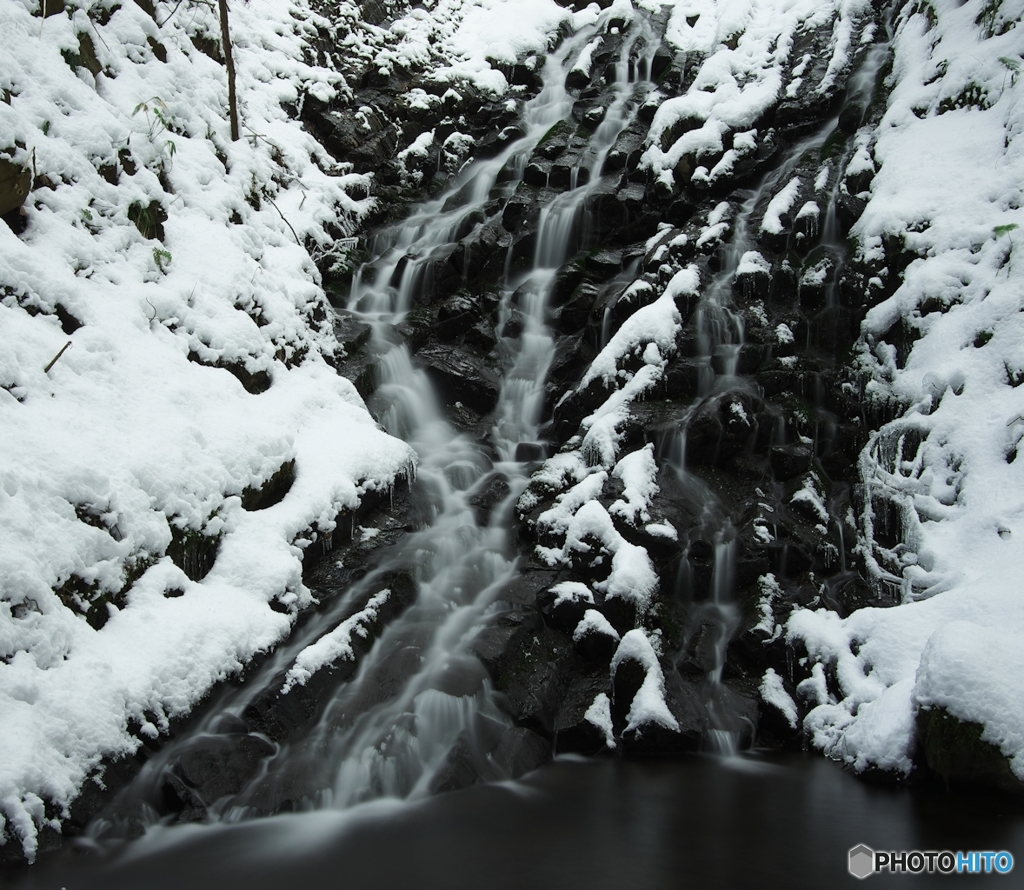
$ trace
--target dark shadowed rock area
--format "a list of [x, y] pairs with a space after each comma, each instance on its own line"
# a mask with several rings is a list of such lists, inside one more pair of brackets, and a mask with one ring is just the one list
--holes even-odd
[[[643, 162], [657, 103], [687, 90], [697, 64], [663, 40], [664, 15], [638, 41], [624, 22], [605, 21], [589, 72], [574, 68], [564, 78], [572, 110], [545, 133], [517, 171], [511, 163], [488, 196], [441, 245], [387, 267], [372, 251], [419, 202], [444, 195], [464, 165], [495, 157], [524, 138], [523, 105], [541, 90], [543, 58], [503, 72], [518, 88], [511, 103], [465, 89], [410, 116], [401, 99], [410, 90], [439, 91], [426, 71], [361, 72], [354, 96], [328, 105], [308, 97], [294, 112], [336, 161], [372, 175], [376, 206], [350, 263], [320, 268], [337, 310], [333, 328], [346, 353], [337, 364], [372, 408], [383, 403], [389, 380], [378, 342], [399, 344], [413, 369], [426, 375], [445, 420], [476, 444], [487, 470], [466, 489], [467, 523], [505, 528], [513, 571], [496, 585], [481, 621], [468, 624], [440, 690], [453, 699], [494, 703], [468, 719], [434, 770], [401, 790], [438, 793], [523, 775], [561, 753], [643, 758], [760, 747], [801, 749], [801, 719], [817, 701], [808, 654], [786, 640], [783, 628], [794, 607], [823, 607], [839, 614], [894, 602], [865, 572], [856, 521], [866, 496], [856, 466], [869, 435], [883, 421], [868, 410], [851, 357], [866, 311], [892, 293], [904, 257], [897, 246], [871, 267], [852, 260], [848, 240], [871, 182], [862, 169], [846, 175], [857, 133], [881, 119], [883, 91], [855, 94], [841, 76], [823, 90], [832, 20], [800, 32], [791, 58], [809, 60], [753, 125], [758, 144], [711, 182], [691, 174], [717, 165], [740, 135], [730, 132], [716, 156], [684, 155], [669, 182]], [[268, 773], [290, 751], [311, 751], [361, 724], [379, 703], [397, 701], [433, 650], [411, 628], [395, 629], [419, 599], [417, 556], [396, 564], [388, 554], [434, 520], [428, 500], [405, 490], [369, 501], [338, 538], [310, 545], [304, 579], [325, 611], [345, 599], [331, 621], [351, 624], [350, 647], [295, 686], [295, 653], [253, 668], [273, 675], [229, 716], [190, 735], [218, 701], [174, 727], [173, 744], [146, 753], [150, 797], [109, 799], [143, 767], [108, 764], [106, 795], [91, 787], [65, 825], [72, 834], [98, 813], [132, 837], [153, 817], [184, 823], [235, 813], [266, 814], [328, 804], [344, 789], [317, 794], [302, 776]], [[968, 726], [939, 711], [920, 714], [917, 773], [1020, 790], [1001, 754]], [[505, 459], [494, 444], [511, 360], [535, 334], [531, 313], [544, 286], [542, 318], [551, 341], [536, 441], [519, 441]], [[414, 300], [397, 322], [373, 325], [349, 299], [358, 282], [397, 291], [414, 281]], [[616, 97], [615, 68], [624, 51], [630, 79], [629, 112], [593, 174], [584, 159]], [[546, 209], [583, 188], [557, 267], [543, 265]], [[629, 332], [666, 293], [676, 320], [670, 342], [657, 346], [650, 335], [628, 344]], [[361, 5], [365, 22], [384, 28], [401, 4], [378, 0]], [[616, 572], [639, 577], [626, 555], [640, 553], [649, 580], [622, 590]], [[435, 133], [427, 153], [412, 160], [402, 151], [427, 129]], [[846, 71], [887, 62], [866, 43]], [[610, 374], [588, 373], [596, 359], [621, 340]], [[666, 147], [697, 124], [681, 118], [660, 139]], [[621, 461], [629, 454], [646, 470], [644, 493]], [[605, 441], [594, 432], [612, 402], [617, 418]], [[577, 525], [583, 484], [595, 521]], [[403, 742], [397, 733], [375, 743], [383, 756]], [[650, 385], [627, 397], [628, 386], [652, 368]], [[879, 539], [899, 543], [895, 516], [892, 528], [876, 528]], [[452, 155], [451, 133], [467, 135], [466, 150]], [[458, 191], [447, 198], [447, 210], [470, 202]], [[317, 45], [325, 52], [335, 35], [325, 28]], [[774, 697], [764, 692], [768, 672], [778, 680]], [[379, 646], [389, 646], [387, 658], [366, 659]], [[838, 682], [825, 671], [825, 695]]]

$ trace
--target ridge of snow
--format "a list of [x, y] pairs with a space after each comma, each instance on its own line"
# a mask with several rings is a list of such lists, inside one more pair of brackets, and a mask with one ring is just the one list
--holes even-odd
[[[902, 414], [875, 433], [860, 458], [860, 477], [865, 486], [862, 553], [877, 585], [894, 593], [901, 602], [889, 609], [862, 609], [843, 619], [823, 611], [795, 610], [786, 627], [787, 639], [803, 641], [818, 664], [834, 664], [838, 685], [808, 713], [804, 723], [817, 747], [861, 770], [871, 765], [907, 773], [916, 739], [915, 720], [919, 708], [941, 707], [957, 718], [983, 726], [982, 738], [1000, 748], [1016, 775], [1024, 781], [1024, 738], [1019, 640], [1024, 632], [1024, 601], [1019, 593], [1024, 561], [1017, 542], [1024, 533], [1024, 463], [1014, 459], [1024, 428], [1024, 406], [1017, 376], [1024, 365], [1024, 263], [1018, 254], [1024, 175], [1024, 83], [1012, 61], [1024, 57], [1023, 2], [1011, 0], [990, 7], [980, 0], [905, 7], [897, 15], [889, 100], [878, 130], [858, 138], [857, 171], [876, 169], [868, 204], [853, 232], [867, 261], [885, 264], [887, 244], [911, 255], [896, 292], [869, 310], [863, 327], [861, 365], [869, 379], [866, 398], [898, 405]], [[900, 546], [891, 551], [876, 539], [872, 502], [889, 501], [898, 515]], [[909, 355], [901, 362], [886, 332], [895, 324], [906, 325], [912, 334]]]
[[[347, 94], [343, 76], [304, 61], [307, 41], [325, 23], [304, 5], [255, 0], [232, 7], [231, 20], [243, 138], [233, 143], [228, 136], [226, 80], [223, 67], [196, 49], [192, 36], [220, 34], [215, 10], [199, 5], [158, 25], [137, 5], [78, 7], [40, 20], [34, 3], [13, 0], [0, 6], [0, 90], [10, 94], [0, 106], [1, 151], [39, 176], [26, 202], [22, 235], [0, 223], [0, 537], [0, 843], [17, 842], [32, 859], [49, 804], [62, 814], [103, 760], [136, 752], [143, 736], [155, 737], [210, 689], [287, 635], [297, 609], [313, 601], [300, 573], [303, 549], [329, 543], [337, 514], [414, 470], [413, 450], [379, 430], [354, 388], [324, 361], [338, 351], [314, 259], [329, 257], [337, 234], [349, 235], [370, 206], [368, 179], [337, 166], [282, 106]], [[220, 542], [213, 568], [194, 582], [166, 555], [173, 533]], [[242, 492], [261, 487], [292, 460], [296, 479], [282, 501], [265, 509], [243, 510]], [[162, 240], [145, 237], [135, 220], [157, 203], [166, 215]], [[269, 390], [249, 393], [225, 365], [249, 375], [265, 374]], [[89, 38], [101, 70], [69, 66]], [[82, 324], [65, 334], [58, 308]], [[47, 372], [43, 370], [67, 342], [73, 344]], [[91, 605], [98, 630], [80, 613]]]

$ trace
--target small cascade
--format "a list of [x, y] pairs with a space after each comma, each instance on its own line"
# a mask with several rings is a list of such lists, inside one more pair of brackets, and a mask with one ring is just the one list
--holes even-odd
[[[459, 787], [460, 775], [490, 781], [516, 777], [508, 763], [492, 756], [516, 731], [471, 644], [509, 605], [494, 606], [520, 568], [511, 531], [514, 509], [538, 460], [550, 454], [548, 373], [555, 360], [555, 337], [549, 325], [566, 306], [553, 304], [560, 273], [572, 261], [587, 266], [588, 309], [591, 328], [558, 328], [586, 332], [586, 349], [603, 348], [613, 336], [628, 302], [615, 303], [639, 274], [643, 249], [597, 251], [595, 207], [608, 180], [609, 155], [654, 86], [649, 80], [660, 38], [640, 13], [616, 40], [618, 54], [605, 70], [601, 108], [590, 107], [556, 160], [572, 155], [555, 176], [534, 159], [556, 124], [571, 120], [576, 100], [565, 84], [570, 67], [599, 32], [592, 24], [569, 38], [546, 60], [540, 92], [524, 106], [519, 137], [494, 157], [466, 164], [444, 192], [366, 241], [367, 261], [354, 272], [343, 314], [371, 330], [359, 359], [369, 367], [366, 405], [384, 430], [410, 443], [420, 457], [399, 536], [357, 568], [336, 560], [331, 577], [342, 578], [318, 608], [302, 616], [292, 635], [239, 688], [224, 690], [191, 732], [156, 754], [109, 815], [93, 824], [93, 835], [117, 834], [117, 813], [131, 811], [146, 824], [161, 820], [161, 801], [177, 793], [189, 818], [234, 822], [290, 810], [349, 807], [384, 797], [407, 799]], [[691, 525], [675, 527], [662, 588], [674, 583], [684, 608], [679, 677], [699, 700], [696, 735], [703, 716], [703, 750], [728, 757], [752, 743], [754, 727], [726, 663], [729, 646], [742, 623], [738, 562], [749, 527], [701, 471], [687, 467], [687, 449], [729, 412], [747, 421], [744, 406], [763, 398], [745, 362], [756, 322], [735, 300], [756, 301], [754, 278], [772, 267], [758, 251], [767, 206], [812, 154], [819, 161], [837, 119], [791, 145], [760, 183], [712, 209], [707, 222], [729, 224], [693, 313], [689, 351], [674, 357], [687, 373], [661, 416], [656, 460]], [[440, 329], [441, 310], [486, 281], [488, 370], [497, 382], [486, 409], [474, 409], [468, 422], [425, 358], [428, 349], [405, 335], [418, 308], [429, 307]], [[193, 753], [210, 751], [228, 737], [258, 750], [259, 767], [199, 802], [182, 766]], [[856, 147], [850, 146], [814, 189], [822, 206], [794, 220], [804, 242], [825, 249], [839, 244], [837, 213], [842, 171]], [[824, 388], [817, 379], [792, 391], [816, 407], [812, 437], [800, 435], [811, 462], [838, 435], [836, 420], [824, 411]], [[793, 445], [794, 429], [778, 406], [761, 410], [763, 453]], [[888, 48], [880, 45], [849, 83], [848, 103], [864, 107]], [[488, 275], [474, 278], [474, 240], [495, 229], [505, 239], [487, 260]], [[835, 522], [837, 540], [835, 585], [856, 574], [846, 567], [843, 523]], [[518, 228], [503, 215], [530, 188], [517, 210], [530, 222]], [[772, 553], [785, 577], [790, 544], [782, 540]], [[438, 336], [427, 343], [442, 353], [452, 341]], [[353, 523], [352, 537], [379, 533]], [[779, 530], [768, 522], [763, 528], [774, 546]], [[683, 386], [690, 402], [675, 413]], [[750, 344], [770, 354], [774, 341]], [[843, 505], [836, 500], [827, 511], [837, 517]]]
[[[704, 405], [727, 402], [731, 411], [743, 413], [741, 395], [760, 396], [754, 381], [741, 373], [741, 358], [744, 346], [744, 318], [734, 303], [733, 294], [749, 289], [748, 273], [764, 268], [753, 226], [763, 212], [769, 198], [784, 187], [807, 156], [817, 157], [838, 122], [834, 119], [789, 148], [780, 163], [771, 170], [754, 189], [737, 193], [742, 202], [732, 212], [730, 240], [719, 248], [719, 271], [704, 289], [694, 313], [698, 371], [697, 399], [682, 415], [677, 429], [662, 437], [658, 456], [675, 469], [681, 491], [689, 502], [702, 505], [701, 522], [690, 533], [689, 552], [680, 567], [677, 582], [680, 598], [692, 603], [688, 619], [691, 648], [699, 650], [699, 662], [705, 673], [703, 696], [707, 719], [703, 749], [728, 756], [751, 741], [753, 727], [735, 704], [734, 697], [723, 680], [727, 648], [741, 621], [734, 593], [735, 564], [737, 549], [733, 518], [709, 486], [686, 469], [686, 446], [689, 425]], [[785, 443], [785, 418], [779, 413], [770, 439], [780, 445]], [[710, 562], [710, 580], [705, 583], [695, 565], [704, 566]], [[727, 219], [723, 205], [713, 212], [721, 219]]]
[[[495, 596], [514, 576], [516, 566], [509, 534], [512, 506], [528, 482], [529, 463], [545, 448], [540, 435], [547, 372], [555, 345], [546, 324], [550, 290], [559, 266], [590, 243], [588, 202], [615, 140], [637, 113], [637, 94], [651, 87], [631, 80], [630, 54], [644, 47], [640, 71], [649, 72], [656, 41], [647, 19], [640, 16], [621, 41], [607, 112], [591, 136], [566, 193], [550, 195], [541, 210], [535, 250], [529, 262], [512, 273], [512, 247], [500, 283], [499, 332], [515, 309], [523, 323], [519, 335], [500, 339], [501, 384], [488, 442], [454, 428], [434, 383], [393, 330], [416, 304], [434, 301], [434, 288], [452, 290], [450, 257], [513, 195], [539, 142], [554, 124], [569, 117], [575, 101], [564, 85], [567, 64], [594, 38], [594, 25], [569, 38], [547, 62], [542, 89], [524, 108], [524, 136], [493, 158], [468, 164], [443, 195], [418, 207], [406, 220], [378, 233], [369, 244], [370, 258], [353, 276], [346, 313], [373, 330], [365, 351], [372, 360], [375, 385], [366, 405], [387, 432], [409, 441], [420, 457], [411, 501], [422, 524], [383, 552], [375, 566], [307, 619], [241, 689], [227, 692], [191, 734], [154, 757], [115, 807], [153, 821], [169, 786], [192, 801], [181, 764], [229, 727], [257, 726], [257, 734], [244, 736], [264, 754], [257, 774], [200, 805], [204, 818], [237, 821], [282, 810], [350, 806], [376, 798], [420, 796], [455, 785], [461, 763], [485, 780], [509, 778], [508, 770], [488, 756], [512, 725], [498, 705], [485, 669], [467, 647], [485, 625]], [[475, 508], [475, 498], [491, 484], [504, 491], [485, 519]], [[342, 651], [362, 653], [344, 682], [332, 678]], [[401, 600], [397, 615], [368, 637], [380, 611]], [[95, 822], [93, 834], [117, 833], [116, 817]], [[314, 687], [327, 690], [326, 701], [303, 691]]]

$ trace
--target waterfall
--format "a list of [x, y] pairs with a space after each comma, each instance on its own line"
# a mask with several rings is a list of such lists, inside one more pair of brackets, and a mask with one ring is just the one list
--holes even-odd
[[[335, 567], [350, 583], [302, 623], [243, 687], [226, 691], [192, 733], [152, 758], [109, 817], [94, 822], [92, 834], [118, 833], [117, 812], [132, 811], [144, 821], [155, 819], [170, 776], [192, 747], [213, 740], [224, 726], [243, 727], [262, 702], [303, 695], [304, 683], [331, 682], [337, 688], [294, 718], [300, 728], [264, 744], [269, 751], [255, 776], [216, 800], [204, 800], [204, 816], [233, 822], [286, 809], [349, 806], [381, 797], [418, 797], [446, 786], [445, 770], [459, 757], [468, 758], [482, 779], [503, 779], [509, 775], [486, 755], [511, 724], [499, 706], [486, 672], [467, 646], [487, 621], [496, 593], [514, 577], [516, 565], [509, 533], [513, 505], [527, 484], [529, 468], [518, 455], [544, 452], [540, 432], [547, 374], [555, 344], [546, 322], [551, 289], [558, 267], [590, 241], [587, 202], [599, 180], [610, 148], [636, 114], [638, 83], [630, 79], [630, 53], [644, 47], [643, 72], [649, 72], [657, 41], [646, 17], [638, 17], [621, 41], [609, 105], [571, 176], [570, 189], [542, 205], [534, 254], [526, 269], [512, 273], [511, 248], [500, 287], [499, 332], [514, 303], [524, 322], [520, 336], [501, 340], [502, 380], [487, 442], [454, 428], [434, 385], [405, 344], [397, 342], [393, 329], [418, 303], [431, 301], [439, 267], [466, 238], [494, 219], [495, 198], [508, 199], [522, 180], [530, 157], [550, 127], [570, 116], [575, 101], [564, 84], [567, 65], [598, 32], [593, 24], [567, 39], [544, 66], [542, 89], [523, 109], [524, 136], [492, 158], [467, 164], [446, 190], [367, 242], [370, 259], [354, 273], [345, 312], [372, 328], [367, 349], [376, 383], [367, 405], [385, 430], [412, 443], [420, 459], [411, 498], [422, 524], [388, 548], [364, 576], [353, 581], [345, 566]], [[319, 653], [341, 650], [376, 620], [376, 611], [401, 594], [409, 578], [414, 589], [403, 612], [385, 624], [344, 682], [332, 681]], [[479, 519], [472, 498], [499, 481], [505, 492], [487, 518]]]

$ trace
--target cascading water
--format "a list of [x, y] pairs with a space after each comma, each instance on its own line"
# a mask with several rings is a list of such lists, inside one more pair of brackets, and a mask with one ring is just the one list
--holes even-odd
[[[205, 816], [235, 821], [284, 809], [346, 806], [382, 796], [409, 797], [434, 791], [441, 771], [459, 745], [483, 778], [500, 779], [508, 775], [485, 754], [510, 723], [496, 704], [485, 670], [466, 647], [485, 621], [495, 594], [515, 573], [508, 531], [514, 502], [528, 481], [527, 467], [517, 459], [524, 443], [538, 453], [545, 376], [553, 356], [553, 339], [545, 324], [550, 291], [558, 266], [589, 243], [587, 199], [598, 182], [610, 148], [637, 111], [637, 95], [651, 86], [631, 79], [635, 72], [649, 73], [657, 42], [646, 19], [640, 16], [622, 40], [611, 88], [614, 96], [571, 178], [572, 188], [542, 207], [534, 255], [527, 268], [501, 281], [500, 322], [515, 308], [524, 321], [520, 336], [499, 342], [504, 374], [488, 444], [452, 427], [431, 382], [392, 331], [417, 301], [430, 301], [436, 264], [493, 215], [496, 199], [512, 195], [536, 146], [554, 124], [568, 118], [574, 103], [564, 84], [566, 70], [597, 30], [592, 26], [569, 38], [547, 63], [542, 90], [524, 110], [525, 136], [494, 158], [468, 165], [446, 193], [373, 239], [371, 259], [354, 276], [347, 312], [373, 328], [367, 350], [374, 359], [377, 386], [367, 405], [388, 431], [409, 441], [420, 455], [413, 495], [426, 524], [387, 551], [374, 568], [303, 625], [240, 690], [226, 693], [192, 734], [153, 758], [120, 802], [120, 812], [156, 813], [150, 803], [164, 793], [165, 775], [192, 746], [240, 724], [259, 702], [303, 683], [319, 651], [345, 643], [341, 632], [359, 633], [353, 614], [386, 603], [398, 578], [413, 576], [415, 601], [385, 627], [347, 683], [342, 683], [310, 727], [281, 738], [255, 777], [216, 800], [205, 800]], [[471, 498], [496, 478], [504, 481], [506, 493], [485, 523], [478, 520]], [[109, 818], [96, 821], [92, 834], [117, 833]]]
[[[688, 620], [690, 640], [697, 638], [706, 675], [703, 693], [708, 722], [702, 746], [713, 753], [732, 754], [753, 729], [731, 702], [732, 695], [722, 681], [728, 644], [741, 621], [733, 590], [736, 554], [736, 531], [727, 510], [707, 483], [686, 471], [687, 430], [701, 405], [743, 392], [759, 395], [753, 381], [739, 374], [744, 338], [744, 318], [733, 306], [732, 297], [742, 276], [763, 267], [751, 224], [765, 209], [768, 198], [781, 190], [808, 156], [818, 158], [840, 121], [835, 118], [789, 148], [782, 159], [753, 190], [739, 193], [742, 200], [732, 220], [732, 239], [719, 250], [719, 271], [702, 294], [694, 315], [696, 332], [697, 398], [661, 446], [661, 457], [674, 467], [686, 499], [702, 505], [700, 518], [690, 536], [691, 545], [711, 550], [712, 568], [707, 597], [692, 604]], [[874, 45], [850, 80], [845, 108], [854, 108], [862, 117], [878, 72], [888, 53], [888, 44]], [[819, 235], [816, 227], [805, 234], [845, 259], [845, 247], [840, 247], [835, 207], [840, 194], [840, 170], [846, 167], [852, 147], [828, 172], [834, 179], [825, 211], [825, 223]], [[677, 585], [684, 600], [694, 600], [694, 576], [688, 559], [682, 559]], [[813, 403], [818, 407], [815, 424], [830, 422], [819, 393]], [[825, 301], [827, 310], [834, 305], [838, 263]], [[727, 218], [727, 205], [720, 205], [712, 214], [717, 222]], [[784, 442], [784, 422], [780, 414], [774, 440]], [[742, 404], [736, 400], [729, 406], [735, 411], [743, 411]]]

